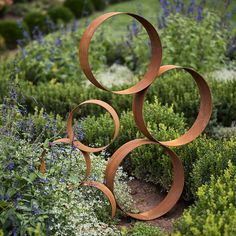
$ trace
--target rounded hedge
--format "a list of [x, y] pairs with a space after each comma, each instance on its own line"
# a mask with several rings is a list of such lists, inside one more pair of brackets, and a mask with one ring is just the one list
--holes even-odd
[[29, 12], [24, 18], [24, 21], [27, 25], [29, 29], [30, 32], [32, 33], [37, 26], [40, 31], [45, 33], [48, 32], [48, 27], [46, 23], [48, 18], [48, 16], [40, 12], [36, 11], [31, 11], [33, 12]]
[[71, 21], [74, 17], [74, 15], [71, 10], [66, 7], [62, 6], [57, 6], [48, 11], [48, 14], [53, 22], [56, 23], [58, 23], [60, 21], [67, 23]]
[[12, 49], [16, 48], [17, 44], [17, 40], [22, 38], [22, 31], [17, 24], [15, 20], [3, 20], [5, 21], [0, 21], [0, 35], [4, 40], [4, 42], [7, 48]]
[[94, 10], [94, 8], [93, 4], [91, 0], [82, 1], [74, 0], [67, 0], [64, 2], [64, 6], [70, 9], [74, 14], [77, 18], [80, 18], [86, 15], [90, 15]]
[[97, 9], [98, 11], [103, 10], [106, 8], [106, 4], [105, 0], [92, 0], [92, 2], [96, 11]]

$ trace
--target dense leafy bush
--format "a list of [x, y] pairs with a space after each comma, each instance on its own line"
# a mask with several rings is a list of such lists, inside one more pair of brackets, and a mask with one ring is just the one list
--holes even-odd
[[[210, 71], [216, 68], [223, 62], [226, 48], [227, 44], [227, 37], [226, 32], [222, 29], [221, 24], [221, 19], [217, 15], [213, 13], [207, 12], [206, 15], [202, 21], [198, 23], [195, 19], [193, 19], [179, 15], [170, 15], [167, 20], [168, 27], [164, 28], [164, 30], [160, 32], [161, 34], [162, 41], [164, 52], [163, 62], [166, 64], [177, 64], [185, 66], [189, 66], [201, 71]], [[207, 28], [207, 32], [204, 30]]]
[[17, 42], [17, 40], [24, 38], [21, 30], [18, 26], [15, 20], [3, 20], [1, 21], [0, 22], [0, 36], [2, 36], [7, 47], [7, 48], [12, 49], [16, 48]]
[[[79, 182], [83, 179], [85, 164], [83, 158], [79, 152], [70, 148], [56, 146], [51, 149], [46, 157], [46, 163], [47, 173], [44, 175], [38, 172], [40, 151], [36, 149], [22, 140], [2, 136], [0, 141], [1, 153], [0, 178], [1, 182], [0, 193], [0, 228], [2, 228], [5, 234], [14, 233], [23, 235], [30, 230], [30, 228], [36, 229], [40, 225], [42, 233], [47, 233], [62, 235], [93, 235], [97, 231], [97, 235], [118, 234], [116, 229], [103, 221], [108, 220], [110, 215], [109, 204], [100, 192], [87, 187], [79, 187]], [[98, 157], [92, 158], [93, 164], [92, 177], [99, 181], [103, 181], [103, 174], [106, 163], [103, 159]], [[116, 185], [121, 189], [127, 188], [124, 182], [119, 184], [119, 179], [126, 177], [119, 169], [118, 179]], [[120, 196], [125, 202], [129, 201], [127, 191], [120, 191]], [[103, 222], [100, 220], [102, 214]]]
[[236, 184], [235, 180], [236, 176], [236, 166], [229, 162], [229, 166], [220, 177], [212, 177], [209, 183], [200, 187], [197, 193], [198, 199], [195, 205], [192, 206], [184, 212], [183, 218], [176, 224], [176, 232], [172, 235], [235, 235], [236, 233], [235, 223], [236, 217]]
[[47, 33], [49, 29], [48, 30], [48, 25], [46, 24], [48, 17], [48, 16], [43, 13], [42, 13], [38, 11], [32, 11], [25, 15], [24, 20], [24, 21], [27, 25], [31, 33], [35, 32], [36, 28], [37, 29], [42, 32]]
[[[26, 140], [31, 143], [36, 142], [42, 142], [50, 140], [52, 141], [57, 137], [61, 136], [65, 136], [65, 124], [60, 116], [52, 114], [53, 113], [48, 114], [42, 109], [35, 108], [34, 114], [28, 114], [24, 107], [12, 104], [7, 103], [0, 105], [1, 118], [0, 121], [1, 130], [0, 128], [1, 133], [6, 133], [19, 138]], [[11, 118], [14, 117], [14, 120]]]
[[62, 6], [58, 6], [53, 8], [48, 11], [48, 14], [53, 21], [53, 22], [58, 23], [60, 21], [67, 23], [71, 21], [74, 17], [73, 13], [67, 8]]
[[[185, 187], [183, 197], [187, 200], [191, 200], [195, 198], [196, 189], [203, 184], [210, 180], [211, 175], [217, 176], [226, 168], [229, 160], [234, 161], [236, 154], [236, 144], [234, 139], [226, 141], [216, 140], [203, 136], [189, 144], [179, 148], [175, 148], [176, 152], [183, 161], [185, 172]], [[164, 189], [168, 190], [172, 180], [170, 159], [163, 152], [159, 145], [146, 145], [133, 151], [124, 161], [123, 165], [126, 171], [139, 179], [145, 180], [156, 184], [160, 184]], [[183, 117], [173, 113], [173, 108], [162, 107], [156, 100], [153, 104], [146, 104], [146, 111], [145, 116], [150, 132], [154, 134], [159, 140], [167, 140], [175, 138], [184, 132], [186, 126]], [[90, 117], [82, 121], [82, 129], [85, 134], [84, 142], [88, 144], [97, 144], [104, 145], [108, 143], [112, 136], [114, 126], [111, 120], [107, 114], [98, 118]], [[134, 124], [132, 112], [125, 112], [121, 114], [121, 128], [119, 137], [107, 150], [107, 155], [111, 154], [123, 144], [128, 141], [142, 136]], [[142, 168], [145, 164], [145, 169]]]
[[81, 18], [81, 17], [89, 15], [94, 11], [94, 7], [92, 1], [90, 0], [83, 1], [73, 0], [67, 0], [64, 2], [64, 6], [70, 9], [74, 14], [77, 18]]
[[141, 223], [136, 223], [132, 229], [127, 232], [127, 234], [124, 233], [123, 235], [132, 236], [144, 236], [142, 235], [149, 236], [161, 236], [165, 234], [157, 227], [152, 226], [148, 224], [140, 222]]
[[98, 11], [105, 9], [106, 5], [106, 1], [104, 0], [92, 0], [92, 2], [94, 6], [95, 10], [100, 10]]

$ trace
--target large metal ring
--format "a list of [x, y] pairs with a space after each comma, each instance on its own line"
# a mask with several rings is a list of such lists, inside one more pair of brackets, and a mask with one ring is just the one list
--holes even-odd
[[142, 17], [135, 14], [123, 12], [111, 12], [100, 16], [95, 19], [88, 27], [85, 31], [81, 39], [80, 43], [79, 52], [79, 56], [81, 67], [83, 71], [86, 76], [90, 81], [92, 83], [97, 87], [104, 90], [109, 91], [97, 81], [92, 72], [89, 63], [89, 46], [93, 35], [97, 28], [105, 21], [110, 18], [114, 16], [123, 14], [128, 15], [134, 18], [142, 24], [146, 30], [149, 36], [151, 43], [151, 61], [149, 66], [142, 80], [133, 86], [127, 89], [118, 91], [112, 91], [113, 93], [122, 94], [133, 94], [138, 92], [144, 89], [150, 85], [154, 81], [156, 77], [161, 64], [162, 56], [162, 48], [160, 39], [155, 29], [152, 24]]
[[[99, 100], [87, 100], [79, 105], [74, 109], [70, 112], [67, 122], [67, 134], [71, 144], [72, 142], [74, 146], [81, 150], [85, 152], [93, 153], [102, 151], [103, 150], [108, 147], [111, 143], [115, 142], [114, 141], [117, 137], [119, 133], [120, 123], [119, 118], [116, 112], [113, 107], [112, 107], [107, 103], [103, 101]], [[73, 117], [74, 113], [78, 110], [80, 106], [84, 105], [85, 104], [96, 104], [106, 109], [111, 115], [113, 119], [115, 127], [115, 130], [114, 135], [110, 143], [110, 144], [109, 144], [105, 146], [97, 148], [90, 147], [83, 144], [79, 141], [78, 140], [74, 140], [74, 134], [72, 125], [73, 121]]]
[[175, 69], [183, 69], [190, 74], [195, 81], [198, 87], [200, 95], [200, 106], [198, 115], [195, 121], [190, 129], [185, 133], [178, 138], [170, 141], [159, 141], [154, 138], [149, 132], [145, 124], [143, 115], [143, 111], [144, 99], [147, 92], [148, 88], [134, 95], [133, 104], [133, 108], [132, 106], [135, 122], [139, 130], [150, 140], [158, 142], [163, 145], [168, 146], [180, 146], [189, 143], [199, 136], [203, 131], [207, 125], [210, 119], [212, 110], [212, 99], [210, 90], [206, 82], [201, 75], [192, 69], [184, 67], [177, 66], [171, 65], [164, 65], [166, 66], [161, 66], [157, 76], [159, 76], [168, 71]]
[[[173, 182], [171, 187], [166, 197], [161, 202], [151, 209], [145, 212], [140, 213], [136, 214], [128, 212], [126, 214], [136, 219], [143, 220], [152, 220], [157, 218], [165, 214], [172, 209], [179, 199], [182, 193], [184, 185], [184, 169], [181, 161], [175, 153], [167, 147], [163, 146], [165, 153], [171, 157], [171, 161], [173, 166]], [[108, 163], [105, 173], [105, 182], [108, 188], [114, 193], [114, 181], [116, 172], [123, 159], [134, 149], [145, 144], [158, 144], [157, 142], [144, 139], [136, 139], [126, 143], [117, 150], [112, 156]]]

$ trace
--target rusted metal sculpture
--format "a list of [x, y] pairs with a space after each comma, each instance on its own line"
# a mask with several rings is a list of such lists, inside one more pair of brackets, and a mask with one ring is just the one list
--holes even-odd
[[[142, 80], [133, 86], [127, 89], [119, 91], [109, 91], [118, 94], [134, 94], [132, 108], [135, 122], [138, 128], [146, 138], [133, 140], [126, 143], [122, 146], [113, 154], [108, 163], [105, 173], [105, 184], [93, 181], [86, 181], [91, 169], [91, 160], [88, 154], [102, 151], [109, 146], [109, 144], [103, 147], [95, 148], [86, 146], [79, 141], [75, 139], [72, 124], [74, 114], [83, 104], [96, 104], [106, 109], [111, 115], [114, 121], [115, 127], [114, 135], [111, 144], [118, 137], [120, 125], [119, 118], [115, 110], [108, 104], [99, 100], [89, 100], [82, 103], [71, 112], [67, 121], [67, 132], [68, 138], [57, 139], [54, 143], [64, 143], [72, 145], [81, 151], [86, 162], [86, 170], [84, 182], [83, 180], [80, 186], [91, 186], [96, 188], [103, 192], [109, 200], [112, 208], [112, 217], [114, 217], [116, 210], [116, 202], [114, 194], [114, 180], [116, 172], [123, 159], [134, 149], [143, 145], [154, 144], [161, 145], [168, 156], [170, 156], [173, 168], [173, 183], [167, 195], [162, 202], [158, 204], [148, 211], [137, 214], [127, 212], [126, 214], [136, 219], [143, 220], [150, 220], [155, 219], [165, 214], [172, 209], [181, 196], [184, 185], [184, 169], [180, 159], [169, 147], [174, 147], [184, 145], [194, 140], [203, 132], [209, 121], [212, 110], [212, 100], [210, 90], [205, 80], [197, 72], [190, 68], [169, 65], [161, 66], [162, 54], [162, 48], [160, 39], [154, 27], [147, 20], [140, 16], [131, 13], [115, 12], [111, 12], [98, 17], [91, 23], [85, 31], [80, 41], [79, 54], [81, 68], [88, 79], [98, 88], [108, 91], [108, 89], [98, 82], [91, 71], [88, 59], [89, 48], [90, 42], [95, 31], [103, 22], [112, 17], [123, 14], [131, 16], [141, 23], [148, 33], [151, 43], [151, 62]], [[157, 78], [163, 74], [174, 69], [183, 69], [191, 75], [198, 87], [200, 95], [200, 106], [198, 115], [192, 127], [185, 133], [175, 140], [165, 141], [158, 141], [150, 134], [145, 124], [143, 116], [143, 109], [144, 99], [148, 89]], [[45, 159], [44, 161], [45, 151], [41, 158], [41, 162], [40, 171], [46, 172]]]

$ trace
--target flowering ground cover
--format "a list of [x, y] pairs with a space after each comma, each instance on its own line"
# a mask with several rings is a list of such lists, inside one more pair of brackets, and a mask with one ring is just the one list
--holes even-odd
[[[135, 0], [131, 1], [120, 1], [88, 16], [65, 23], [47, 21], [49, 31], [44, 32], [39, 26], [29, 31], [22, 20], [16, 21], [21, 36], [17, 41], [17, 49], [10, 57], [2, 53], [0, 63], [0, 235], [159, 235], [235, 235], [236, 189], [235, 175], [236, 171], [236, 35], [235, 26], [236, 10], [234, 1], [160, 1], [152, 0], [148, 1]], [[109, 203], [102, 193], [93, 188], [79, 186], [84, 177], [85, 163], [82, 154], [73, 146], [51, 144], [56, 139], [66, 136], [66, 121], [69, 111], [82, 102], [88, 99], [100, 99], [112, 105], [119, 114], [121, 125], [120, 135], [113, 144], [100, 154], [91, 156], [93, 169], [89, 179], [103, 182], [105, 166], [110, 157], [121, 145], [130, 140], [143, 137], [135, 126], [131, 110], [132, 96], [119, 96], [96, 89], [87, 81], [80, 68], [77, 52], [80, 39], [86, 27], [96, 16], [108, 11], [125, 11], [137, 13], [150, 20], [157, 30], [161, 38], [163, 49], [163, 64], [174, 64], [192, 67], [202, 74], [208, 83], [213, 96], [213, 113], [206, 131], [194, 141], [186, 146], [172, 149], [182, 158], [185, 171], [185, 185], [181, 200], [184, 212], [179, 215], [175, 212], [158, 219], [154, 224], [137, 222], [128, 218], [119, 210], [115, 218], [111, 220]], [[150, 45], [147, 35], [140, 25], [128, 17], [119, 16], [104, 24], [95, 34], [90, 49], [90, 62], [93, 71], [100, 81], [114, 90], [128, 88], [142, 77], [149, 63]], [[191, 125], [197, 116], [199, 104], [198, 90], [188, 75], [181, 70], [159, 77], [150, 88], [147, 94], [144, 108], [148, 129], [157, 139], [164, 140], [173, 139], [184, 133]], [[115, 194], [123, 208], [130, 210], [144, 204], [147, 199], [132, 199], [136, 190], [132, 188], [132, 183], [148, 182], [147, 186], [157, 186], [158, 197], [165, 195], [168, 191], [172, 181], [171, 163], [161, 148], [156, 145], [146, 145], [133, 151], [124, 161], [116, 176]], [[101, 109], [88, 105], [79, 110], [73, 125], [77, 139], [90, 146], [103, 146], [111, 140], [114, 128], [111, 117]], [[44, 149], [48, 150], [45, 156], [46, 173], [40, 173], [41, 155]], [[161, 222], [171, 221], [169, 231]], [[149, 199], [152, 195], [144, 195]]]

